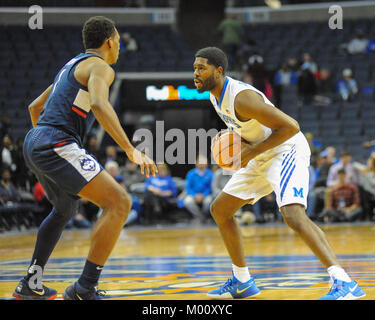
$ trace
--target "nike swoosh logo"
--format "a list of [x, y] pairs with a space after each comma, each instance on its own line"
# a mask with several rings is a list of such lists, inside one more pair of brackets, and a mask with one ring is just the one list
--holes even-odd
[[84, 300], [77, 294], [76, 294], [79, 299], [80, 300]]
[[249, 288], [251, 287], [249, 286], [247, 287], [246, 288], [241, 290], [237, 289], [237, 294], [243, 293], [245, 291]]
[[358, 287], [358, 284], [357, 284], [352, 288], [349, 287], [350, 292], [354, 292], [357, 287]]
[[96, 269], [98, 270], [102, 270], [104, 268], [102, 267], [97, 266]]
[[41, 296], [45, 294], [44, 288], [42, 291], [37, 291], [33, 290], [31, 291]]

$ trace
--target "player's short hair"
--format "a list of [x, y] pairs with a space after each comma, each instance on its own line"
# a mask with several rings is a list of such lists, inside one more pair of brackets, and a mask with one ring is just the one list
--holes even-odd
[[101, 47], [105, 40], [109, 38], [114, 34], [115, 30], [115, 24], [112, 20], [107, 18], [103, 16], [95, 16], [88, 19], [85, 23], [82, 30], [82, 36], [83, 42], [85, 49], [95, 49]]
[[224, 76], [226, 72], [228, 67], [228, 60], [226, 54], [220, 49], [216, 47], [208, 47], [200, 49], [196, 52], [195, 57], [198, 58], [196, 57], [206, 58], [208, 62], [208, 64], [213, 65], [217, 68], [220, 66], [223, 70], [223, 74]]

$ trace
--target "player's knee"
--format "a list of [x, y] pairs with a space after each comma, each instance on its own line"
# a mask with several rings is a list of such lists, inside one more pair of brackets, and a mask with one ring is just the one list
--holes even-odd
[[123, 216], [124, 215], [127, 217], [131, 209], [132, 205], [132, 200], [130, 195], [124, 190], [120, 192], [119, 198], [119, 202], [120, 212], [123, 212]]
[[289, 205], [291, 206], [286, 206], [280, 209], [285, 222], [288, 226], [294, 230], [294, 231], [299, 232], [302, 230], [306, 223], [306, 219], [307, 217], [302, 206], [296, 205]]
[[49, 216], [58, 224], [67, 224], [71, 219], [78, 211], [78, 202], [76, 201], [70, 201], [66, 198], [62, 196], [59, 200], [54, 202], [54, 207], [51, 212]]
[[131, 209], [132, 204], [132, 200], [130, 195], [124, 190], [123, 189], [119, 189], [111, 195], [111, 200], [107, 203], [106, 208], [102, 208], [105, 213], [107, 208], [111, 210], [108, 210], [113, 217], [122, 220], [126, 219]]
[[219, 223], [221, 220], [225, 218], [225, 217], [220, 207], [217, 202], [218, 201], [213, 201], [210, 205], [210, 211], [211, 215], [216, 222]]

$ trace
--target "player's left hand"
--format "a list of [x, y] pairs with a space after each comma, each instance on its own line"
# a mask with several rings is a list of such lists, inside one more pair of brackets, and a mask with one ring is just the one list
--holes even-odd
[[129, 154], [127, 154], [130, 160], [140, 166], [142, 174], [146, 174], [146, 177], [149, 178], [150, 174], [155, 177], [155, 176], [158, 172], [157, 166], [156, 165], [153, 160], [148, 157], [145, 153], [141, 152], [135, 148], [134, 148], [132, 152]]

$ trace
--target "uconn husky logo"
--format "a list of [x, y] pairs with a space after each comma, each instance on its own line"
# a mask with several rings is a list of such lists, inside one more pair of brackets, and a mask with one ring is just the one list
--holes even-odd
[[94, 161], [90, 158], [86, 156], [81, 156], [79, 159], [80, 164], [82, 169], [86, 171], [94, 171], [96, 170], [96, 166], [95, 161]]
[[304, 197], [303, 194], [303, 188], [298, 189], [295, 187], [293, 187], [294, 193], [294, 197], [298, 197], [302, 198]]

